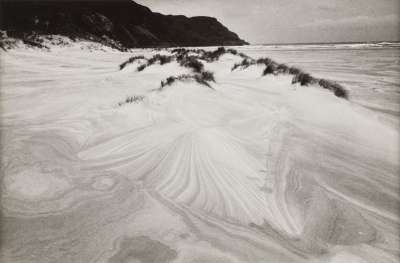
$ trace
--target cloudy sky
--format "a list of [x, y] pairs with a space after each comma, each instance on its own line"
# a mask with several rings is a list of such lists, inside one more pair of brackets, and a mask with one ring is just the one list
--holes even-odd
[[400, 0], [394, 0], [135, 0], [139, 3], [149, 7], [154, 11], [166, 14], [182, 14], [188, 16], [206, 15], [215, 17], [232, 31], [238, 33], [240, 37], [254, 44], [259, 43], [290, 43], [323, 42], [368, 41], [400, 40]]

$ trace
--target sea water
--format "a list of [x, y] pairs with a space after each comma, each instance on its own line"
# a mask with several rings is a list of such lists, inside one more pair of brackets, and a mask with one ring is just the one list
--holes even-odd
[[284, 63], [290, 66], [296, 66], [309, 73], [315, 77], [328, 79], [336, 81], [344, 86], [350, 92], [350, 100], [358, 104], [383, 114], [396, 120], [400, 115], [400, 43], [395, 43], [383, 42], [381, 43], [323, 44], [279, 45], [255, 45], [240, 47], [239, 49], [250, 56], [255, 58], [262, 57], [269, 57], [280, 63]]

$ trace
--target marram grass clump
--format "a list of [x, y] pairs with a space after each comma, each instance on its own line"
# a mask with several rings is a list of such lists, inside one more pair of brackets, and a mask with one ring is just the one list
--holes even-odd
[[148, 59], [146, 64], [140, 65], [137, 69], [138, 72], [142, 71], [149, 66], [150, 66], [158, 62], [161, 66], [162, 65], [172, 62], [174, 58], [174, 56], [169, 56], [157, 54], [155, 55], [149, 59]]
[[159, 90], [163, 90], [162, 89], [167, 86], [170, 86], [176, 82], [179, 81], [195, 80], [198, 83], [207, 87], [212, 88], [209, 82], [215, 82], [214, 74], [212, 72], [206, 71], [202, 71], [204, 72], [194, 74], [192, 75], [188, 74], [184, 74], [177, 76], [171, 76], [166, 79], [163, 81], [161, 81], [161, 84]]
[[185, 56], [181, 57], [178, 57], [177, 59], [181, 66], [185, 67], [190, 68], [195, 72], [199, 73], [203, 71], [204, 70], [204, 66], [202, 62], [201, 62], [194, 56]]
[[118, 103], [119, 106], [122, 106], [126, 104], [136, 104], [144, 100], [145, 96], [140, 95], [136, 95], [134, 96], [129, 96], [123, 101]]
[[248, 68], [250, 66], [255, 64], [256, 62], [255, 60], [247, 58], [244, 59], [239, 63], [234, 64], [231, 70], [232, 71], [233, 71], [239, 68], [244, 69]]
[[132, 57], [120, 65], [121, 70], [128, 64], [141, 59], [147, 60], [147, 62], [138, 66], [137, 71], [142, 71], [147, 67], [156, 63], [163, 65], [175, 61], [182, 67], [190, 68], [194, 74], [184, 74], [177, 76], [171, 76], [161, 82], [161, 89], [178, 81], [194, 80], [200, 84], [212, 88], [209, 82], [215, 82], [214, 72], [205, 71], [205, 67], [202, 61], [212, 63], [220, 59], [223, 54], [230, 54], [241, 57], [242, 61], [233, 65], [231, 71], [238, 69], [245, 69], [253, 65], [261, 65], [265, 66], [261, 76], [272, 75], [277, 75], [282, 74], [293, 75], [292, 84], [298, 83], [302, 86], [318, 85], [325, 89], [332, 91], [335, 96], [348, 99], [348, 92], [339, 84], [330, 80], [318, 79], [296, 67], [291, 67], [285, 64], [279, 64], [270, 58], [265, 57], [254, 59], [232, 48], [227, 49], [222, 46], [213, 51], [207, 51], [203, 49], [196, 49], [176, 48], [170, 51], [173, 54], [169, 56], [158, 54], [149, 59], [142, 56], [138, 56]]
[[123, 69], [129, 64], [132, 64], [133, 63], [137, 60], [143, 60], [147, 59], [143, 56], [134, 56], [130, 58], [126, 61], [121, 64], [120, 65], [119, 67], [121, 71]]
[[313, 78], [310, 74], [302, 72], [300, 72], [294, 76], [292, 80], [292, 84], [299, 83], [300, 83], [301, 86], [307, 86], [311, 84], [315, 84], [317, 81], [317, 80]]
[[266, 65], [262, 73], [262, 76], [270, 75], [273, 74], [273, 75], [286, 74], [293, 75], [292, 84], [300, 83], [300, 86], [318, 85], [325, 89], [329, 90], [333, 92], [335, 96], [342, 98], [348, 99], [348, 91], [339, 84], [328, 80], [320, 79], [315, 78], [309, 74], [296, 67], [290, 67], [285, 64], [280, 64], [276, 62], [269, 58], [262, 58], [256, 59], [248, 58], [244, 58], [241, 62], [233, 65], [231, 72], [239, 68], [241, 69], [245, 69], [253, 65]]
[[322, 88], [327, 89], [331, 91], [335, 94], [335, 96], [343, 98], [348, 99], [348, 93], [346, 89], [344, 88], [339, 84], [335, 82], [329, 81], [331, 80], [320, 79], [318, 82], [318, 83]]
[[271, 63], [267, 65], [266, 66], [262, 74], [263, 76], [271, 74], [276, 74], [276, 66], [273, 64]]

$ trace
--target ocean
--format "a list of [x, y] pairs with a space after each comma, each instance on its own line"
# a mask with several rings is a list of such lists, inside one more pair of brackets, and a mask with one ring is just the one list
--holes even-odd
[[253, 57], [257, 57], [264, 56], [269, 57], [281, 63], [285, 63], [292, 66], [297, 66], [314, 76], [333, 80], [338, 82], [347, 88], [350, 94], [350, 100], [367, 108], [383, 113], [394, 120], [400, 116], [400, 42], [381, 42], [379, 43], [349, 43], [327, 44], [270, 45], [255, 45], [239, 47], [240, 50]]

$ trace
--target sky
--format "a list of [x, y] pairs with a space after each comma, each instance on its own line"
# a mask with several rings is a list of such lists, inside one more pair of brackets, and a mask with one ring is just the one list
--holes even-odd
[[253, 44], [284, 43], [340, 42], [387, 41], [400, 41], [400, 0], [134, 0], [136, 2], [149, 7], [152, 11], [167, 14], [194, 16], [202, 15], [215, 17], [232, 31], [236, 33], [243, 39]]

